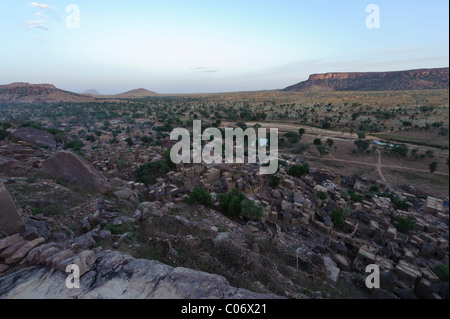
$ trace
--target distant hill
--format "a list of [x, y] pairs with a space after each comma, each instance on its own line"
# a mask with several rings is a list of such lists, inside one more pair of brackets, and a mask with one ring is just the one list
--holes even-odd
[[37, 103], [46, 102], [48, 103], [64, 101], [71, 102], [71, 101], [76, 102], [92, 101], [94, 98], [87, 96], [78, 94], [62, 90], [57, 88], [53, 85], [49, 84], [40, 84], [18, 83], [14, 83], [6, 85], [0, 85], [0, 103]]
[[133, 90], [123, 93], [114, 95], [103, 96], [109, 98], [119, 98], [124, 99], [128, 98], [130, 99], [137, 98], [141, 98], [158, 95], [158, 93], [141, 88]]
[[0, 103], [35, 103], [72, 102], [88, 102], [100, 99], [126, 99], [141, 98], [158, 95], [157, 93], [142, 88], [115, 95], [102, 95], [96, 90], [92, 89], [88, 90], [81, 94], [66, 91], [56, 88], [54, 85], [48, 84], [13, 83], [6, 85], [0, 85]]
[[103, 95], [96, 90], [94, 89], [89, 89], [87, 90], [81, 94], [92, 95]]
[[336, 73], [316, 74], [310, 75], [309, 80], [288, 87], [281, 91], [317, 92], [338, 91], [386, 91], [409, 90], [444, 89], [449, 89], [449, 67], [445, 68], [424, 69], [390, 72], [374, 72], [352, 73]]

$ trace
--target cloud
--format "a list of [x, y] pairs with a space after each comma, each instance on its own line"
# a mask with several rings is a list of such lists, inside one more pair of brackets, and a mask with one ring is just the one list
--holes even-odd
[[38, 20], [34, 21], [28, 21], [25, 25], [30, 29], [36, 29], [49, 30], [46, 26], [42, 25], [47, 21], [45, 20]]
[[191, 70], [196, 71], [202, 73], [215, 73], [219, 71], [208, 67], [200, 66], [201, 67], [196, 67], [188, 69]]
[[49, 6], [50, 5], [38, 3], [36, 2], [32, 2], [30, 5], [33, 7], [42, 9], [51, 10], [53, 9]]

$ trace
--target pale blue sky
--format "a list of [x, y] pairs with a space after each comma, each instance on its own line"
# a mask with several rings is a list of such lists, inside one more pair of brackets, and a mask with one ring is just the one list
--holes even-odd
[[[449, 52], [449, 21], [447, 0], [412, 1], [396, 0], [348, 0], [344, 1], [302, 0], [148, 0], [136, 1], [38, 0], [34, 1], [2, 0], [0, 18], [0, 84], [15, 82], [51, 83], [62, 89], [79, 92], [94, 88], [104, 94], [117, 93], [141, 87], [163, 93], [217, 92], [277, 89], [305, 80], [312, 73], [347, 71], [385, 71], [448, 66]], [[372, 3], [380, 7], [381, 28], [377, 29], [366, 28], [366, 6]], [[71, 29], [66, 26], [66, 6], [74, 3], [80, 8], [80, 29]]]

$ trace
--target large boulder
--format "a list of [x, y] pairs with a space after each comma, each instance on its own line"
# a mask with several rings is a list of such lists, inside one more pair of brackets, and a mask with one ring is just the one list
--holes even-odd
[[56, 142], [53, 134], [44, 131], [29, 127], [22, 127], [17, 130], [10, 135], [11, 139], [19, 139], [30, 143], [36, 146], [42, 146], [52, 148], [56, 148]]
[[25, 164], [19, 161], [9, 157], [4, 156], [0, 156], [0, 175], [3, 176], [9, 176], [13, 175], [16, 176], [20, 176], [24, 175], [27, 171]]
[[[102, 251], [96, 254], [91, 251], [85, 251], [59, 263], [56, 268], [61, 271], [52, 271], [48, 268], [42, 267], [31, 267], [0, 277], [0, 299], [18, 299], [22, 298], [31, 299], [100, 299], [199, 299], [203, 298], [222, 299], [256, 299], [281, 298], [277, 295], [256, 293], [244, 289], [232, 287], [226, 279], [221, 276], [184, 268], [174, 268], [153, 260], [136, 259], [123, 253], [108, 251]], [[80, 289], [67, 289], [65, 284], [67, 277], [66, 268], [67, 264], [77, 264], [80, 269]], [[59, 255], [54, 254], [54, 259]]]
[[43, 173], [56, 179], [60, 179], [64, 181], [83, 188], [89, 191], [104, 194], [109, 191], [109, 186], [106, 178], [99, 174], [92, 165], [78, 155], [68, 151], [60, 151], [42, 163], [41, 169]]
[[20, 212], [15, 205], [9, 193], [4, 184], [0, 181], [0, 232], [4, 232], [8, 235], [13, 235], [20, 232], [24, 226], [24, 221], [22, 217]]

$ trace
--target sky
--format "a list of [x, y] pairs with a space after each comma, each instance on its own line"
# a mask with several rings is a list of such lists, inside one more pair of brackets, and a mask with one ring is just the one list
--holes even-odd
[[127, 1], [103, 0], [38, 0], [34, 1], [2, 0], [0, 14], [0, 85], [14, 82], [49, 83], [65, 90], [81, 93], [88, 89], [95, 89], [104, 94], [115, 94], [142, 87], [160, 93], [202, 93], [280, 89], [308, 79], [309, 74], [332, 72], [361, 72], [406, 70], [421, 68], [447, 67], [449, 63], [449, 4], [447, 0], [410, 1], [396, 0], [344, 0], [340, 1], [306, 0], [134, 0]]

